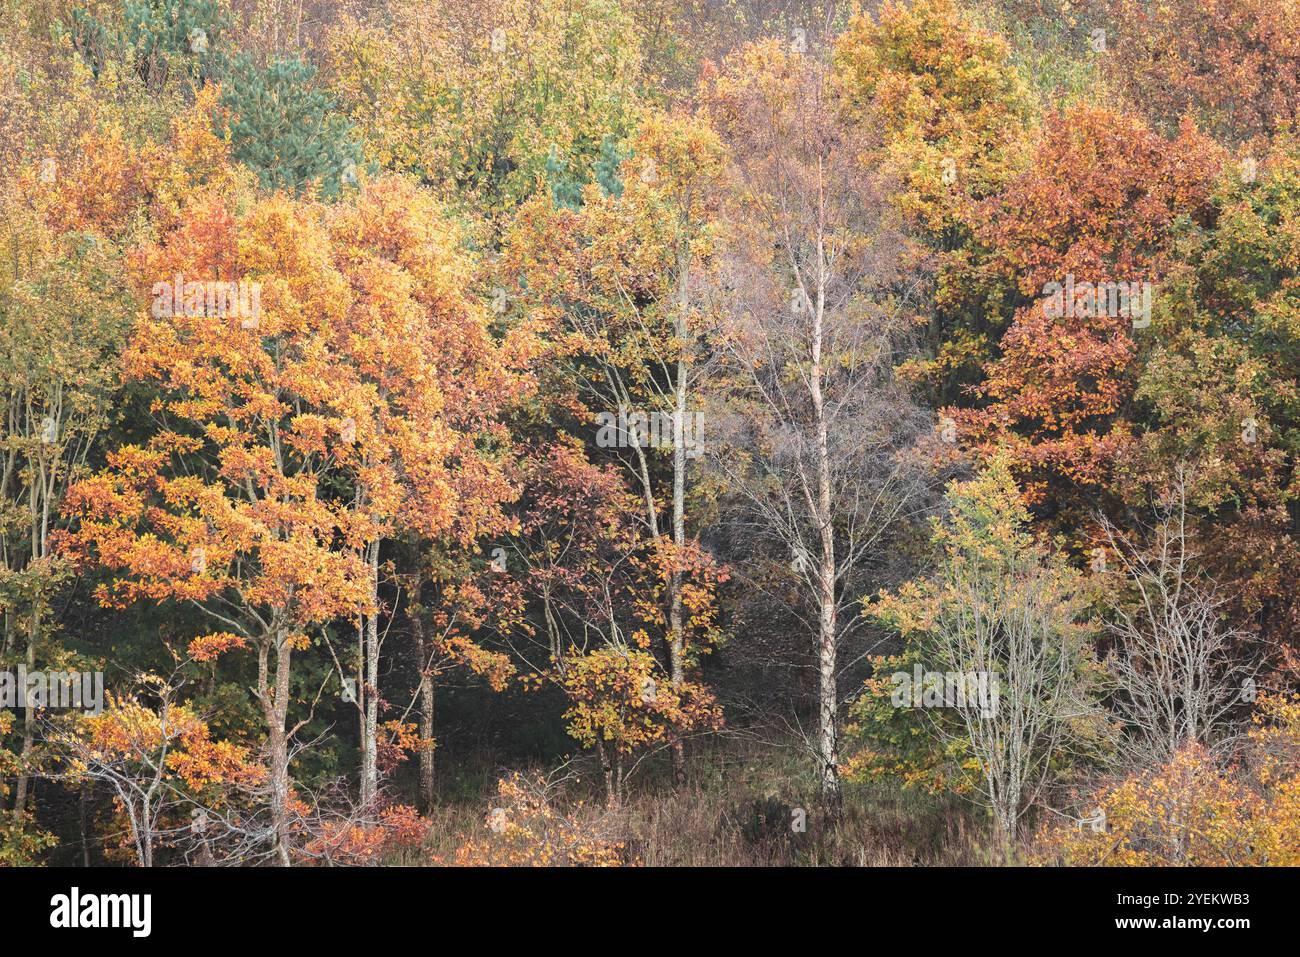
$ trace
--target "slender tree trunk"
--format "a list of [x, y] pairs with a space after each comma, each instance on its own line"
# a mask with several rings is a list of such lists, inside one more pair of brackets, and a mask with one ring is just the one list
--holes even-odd
[[[824, 561], [821, 569], [818, 661], [819, 685], [818, 744], [822, 798], [827, 811], [833, 816], [838, 816], [841, 800], [838, 761], [836, 717], [838, 708], [836, 677], [836, 621], [833, 593], [833, 567], [828, 571], [828, 563]], [[828, 575], [832, 577], [832, 584], [827, 584]]]
[[1017, 825], [1015, 810], [1000, 810], [995, 813], [995, 844], [1002, 863], [1009, 864], [1013, 858], [1016, 839]]
[[420, 753], [420, 791], [422, 803], [427, 814], [431, 813], [435, 804], [435, 746], [433, 740], [435, 700], [432, 675], [424, 674], [420, 682], [420, 731], [423, 742]]
[[118, 792], [126, 805], [125, 809], [129, 819], [131, 831], [137, 854], [137, 866], [143, 868], [148, 866], [148, 855], [145, 849], [147, 838], [146, 834], [145, 813], [143, 807], [137, 812], [134, 804], [130, 803], [131, 799], [122, 788], [118, 787]]
[[272, 727], [269, 737], [271, 796], [272, 800], [272, 820], [276, 838], [276, 855], [280, 866], [289, 867], [291, 862], [289, 854], [290, 836], [290, 820], [288, 804], [290, 788], [288, 765], [288, 743], [284, 728]]
[[91, 866], [90, 850], [89, 815], [90, 785], [84, 782], [79, 790], [79, 832], [82, 848], [82, 866], [87, 868]]
[[597, 736], [596, 743], [596, 748], [598, 759], [602, 769], [606, 792], [606, 804], [609, 809], [616, 809], [619, 803], [617, 785], [615, 780], [613, 767], [606, 749], [601, 739]]
[[364, 644], [365, 684], [364, 733], [362, 751], [363, 764], [361, 786], [361, 802], [364, 807], [370, 807], [376, 799], [378, 787], [377, 752], [378, 735], [379, 669], [378, 600], [378, 541], [367, 545], [367, 562], [369, 570], [372, 613], [363, 615], [364, 631]]
[[[259, 659], [259, 691], [268, 733], [268, 756], [271, 797], [272, 824], [275, 836], [277, 860], [280, 866], [291, 866], [289, 851], [291, 840], [289, 799], [291, 785], [289, 773], [289, 745], [286, 722], [290, 695], [290, 667], [292, 650], [285, 635], [278, 630], [271, 637], [270, 643], [262, 647]], [[268, 674], [268, 654], [275, 651], [275, 680], [273, 688], [269, 687]]]
[[[48, 554], [48, 530], [49, 502], [46, 481], [46, 464], [43, 452], [29, 486], [28, 504], [31, 521], [31, 553], [28, 569], [33, 570], [39, 567]], [[34, 745], [35, 712], [26, 700], [26, 688], [23, 692], [24, 716], [22, 745], [20, 755], [20, 772], [15, 791], [15, 816], [20, 820], [25, 817], [30, 796], [31, 780], [29, 766]], [[43, 610], [39, 585], [32, 604], [31, 622], [26, 651], [26, 667], [29, 675], [36, 669], [36, 645], [40, 634]]]
[[[28, 770], [34, 743], [35, 710], [26, 699], [26, 687], [19, 690], [23, 696], [24, 718], [22, 742], [19, 764], [19, 775], [17, 781], [14, 808], [16, 818], [21, 820], [25, 817], [29, 800], [30, 778]], [[26, 666], [29, 676], [35, 669], [35, 651], [37, 622], [40, 610], [33, 609], [32, 632], [29, 636], [26, 651]]]
[[364, 782], [365, 751], [367, 747], [366, 724], [366, 702], [368, 697], [365, 676], [366, 620], [364, 614], [359, 614], [357, 620], [357, 643], [354, 663], [355, 686], [356, 728], [362, 763], [361, 778]]
[[817, 285], [813, 316], [812, 359], [810, 374], [810, 387], [816, 432], [816, 469], [817, 499], [815, 513], [819, 528], [821, 557], [818, 578], [819, 623], [818, 634], [819, 707], [818, 720], [818, 744], [822, 798], [827, 814], [833, 818], [838, 817], [841, 805], [836, 723], [838, 704], [836, 681], [837, 635], [835, 591], [836, 563], [827, 423], [822, 385], [823, 365], [822, 349], [826, 273], [822, 234], [819, 227]]
[[[144, 833], [142, 841], [142, 851], [141, 866], [145, 868], [151, 868], [153, 865], [153, 827], [148, 822], [144, 826]], [[147, 806], [143, 813], [148, 821], [149, 812]]]
[[420, 735], [423, 742], [419, 755], [420, 769], [419, 775], [421, 801], [425, 814], [432, 813], [435, 803], [435, 746], [433, 738], [435, 705], [434, 685], [432, 671], [431, 649], [424, 633], [423, 625], [418, 609], [407, 613], [416, 644], [417, 666], [420, 677], [419, 684]]
[[[684, 505], [687, 459], [685, 445], [685, 420], [687, 397], [687, 365], [682, 351], [677, 362], [674, 414], [673, 486], [672, 519], [674, 550], [674, 560], [669, 579], [670, 614], [670, 634], [669, 649], [671, 682], [675, 692], [679, 692], [684, 682], [684, 662], [685, 642], [681, 586], [680, 555], [686, 543]], [[680, 789], [685, 783], [686, 777], [684, 747], [679, 737], [672, 742], [672, 758], [674, 786]], [[683, 341], [686, 333], [683, 313], [685, 309], [686, 283], [684, 268], [679, 264], [680, 309], [676, 331], [679, 341]]]

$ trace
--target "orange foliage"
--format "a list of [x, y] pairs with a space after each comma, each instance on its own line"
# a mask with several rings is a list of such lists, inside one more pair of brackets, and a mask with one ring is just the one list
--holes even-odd
[[132, 699], [115, 702], [103, 714], [81, 717], [77, 732], [82, 746], [73, 752], [72, 770], [74, 774], [92, 765], [147, 764], [163, 759], [168, 771], [193, 792], [212, 785], [255, 785], [265, 778], [265, 770], [250, 761], [246, 749], [232, 743], [212, 740], [207, 724], [186, 706], [172, 705], [159, 712], [149, 708]]
[[305, 845], [305, 853], [311, 857], [327, 860], [334, 865], [356, 866], [375, 863], [401, 851], [420, 848], [429, 827], [415, 809], [407, 805], [392, 805], [380, 810], [377, 821], [368, 824], [346, 823], [326, 823], [319, 835]]
[[1118, 455], [1131, 445], [1132, 427], [1123, 414], [1134, 388], [1134, 365], [1142, 333], [1133, 316], [1099, 314], [1072, 308], [1060, 316], [1045, 307], [1048, 284], [1121, 282], [1158, 285], [1172, 265], [1176, 219], [1208, 216], [1211, 189], [1221, 164], [1222, 151], [1192, 127], [1184, 127], [1176, 139], [1165, 140], [1135, 117], [1084, 104], [1046, 118], [1031, 168], [1011, 183], [990, 208], [983, 238], [996, 250], [1000, 267], [1014, 278], [1025, 301], [1001, 340], [1001, 356], [986, 365], [986, 381], [975, 389], [980, 408], [949, 411], [958, 426], [960, 440], [987, 456], [995, 450], [1010, 457], [1030, 501], [1105, 482]]
[[1180, 750], [1164, 767], [1139, 772], [1098, 794], [1088, 806], [1102, 809], [1105, 817], [1093, 816], [1098, 825], [1084, 823], [1047, 828], [1035, 854], [1042, 862], [1072, 865], [1148, 866], [1165, 865], [1212, 866], [1300, 866], [1300, 696], [1262, 698], [1241, 759], [1231, 767], [1222, 767], [1204, 747], [1193, 743]]
[[722, 716], [712, 695], [701, 685], [688, 681], [675, 688], [659, 670], [653, 656], [642, 651], [607, 648], [565, 660], [560, 682], [572, 704], [565, 714], [571, 736], [589, 748], [600, 742], [609, 744], [617, 753], [624, 754], [695, 731], [721, 728]]
[[584, 807], [580, 801], [571, 813], [562, 813], [553, 806], [546, 782], [538, 776], [526, 776], [515, 772], [499, 782], [496, 803], [486, 819], [488, 834], [471, 840], [457, 850], [451, 863], [460, 866], [573, 866], [599, 867], [620, 866], [628, 863], [624, 842], [610, 840], [593, 831], [593, 824], [581, 821]]

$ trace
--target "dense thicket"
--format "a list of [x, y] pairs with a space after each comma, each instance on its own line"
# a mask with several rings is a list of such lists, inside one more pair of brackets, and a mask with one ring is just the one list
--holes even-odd
[[[802, 862], [1300, 863], [1299, 569], [1300, 341], [1300, 55], [1292, 1], [1061, 2], [734, 0], [297, 0], [0, 0], [0, 863], [465, 863], [560, 864]], [[94, 701], [52, 695], [72, 675]]]

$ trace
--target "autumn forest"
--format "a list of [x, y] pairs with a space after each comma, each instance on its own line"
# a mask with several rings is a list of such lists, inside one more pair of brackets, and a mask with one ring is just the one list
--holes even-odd
[[1281, 0], [0, 0], [0, 865], [84, 867], [564, 866], [1300, 866], [1300, 209], [1300, 3]]

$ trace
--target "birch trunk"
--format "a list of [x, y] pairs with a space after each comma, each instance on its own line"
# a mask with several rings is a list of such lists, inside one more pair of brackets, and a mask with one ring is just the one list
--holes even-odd
[[377, 754], [378, 732], [379, 674], [378, 595], [378, 568], [379, 546], [377, 541], [367, 545], [366, 559], [369, 571], [370, 599], [372, 611], [361, 616], [364, 628], [363, 642], [365, 701], [363, 722], [361, 800], [363, 807], [369, 808], [376, 799], [378, 787]]
[[[685, 643], [680, 569], [678, 558], [686, 543], [684, 511], [684, 501], [687, 460], [685, 445], [685, 418], [687, 398], [687, 365], [683, 348], [677, 360], [674, 414], [673, 485], [672, 524], [675, 555], [669, 581], [670, 623], [669, 657], [671, 682], [675, 692], [679, 692], [684, 681], [684, 657]], [[676, 334], [680, 344], [686, 339], [685, 312], [688, 294], [685, 265], [679, 261], [679, 310], [676, 322]], [[672, 746], [672, 757], [674, 785], [679, 788], [684, 786], [686, 777], [684, 747], [681, 739], [674, 739]]]
[[818, 671], [819, 683], [818, 738], [822, 800], [826, 810], [832, 817], [838, 816], [841, 804], [838, 762], [836, 721], [838, 706], [836, 679], [837, 655], [836, 561], [827, 416], [822, 386], [824, 322], [826, 303], [826, 263], [824, 243], [824, 195], [819, 189], [822, 210], [817, 233], [817, 271], [811, 347], [810, 392], [816, 438], [816, 470], [817, 498], [815, 514], [819, 529], [821, 555], [818, 576], [819, 627], [818, 632]]

